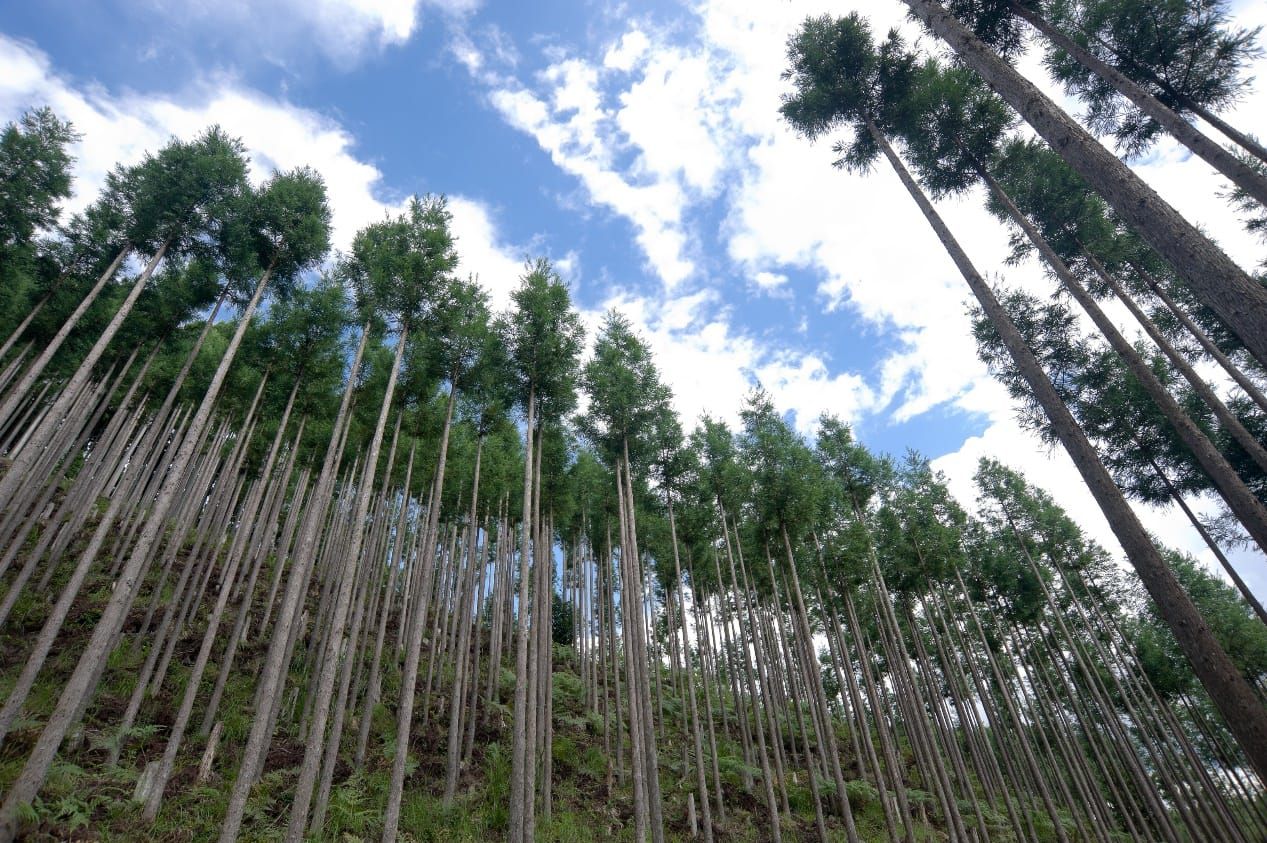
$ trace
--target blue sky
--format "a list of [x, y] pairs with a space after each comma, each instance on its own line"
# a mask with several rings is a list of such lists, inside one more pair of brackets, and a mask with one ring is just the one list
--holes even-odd
[[[109, 166], [216, 121], [245, 140], [260, 178], [273, 168], [310, 164], [326, 174], [339, 243], [416, 192], [444, 192], [452, 199], [463, 262], [503, 303], [525, 257], [545, 254], [557, 262], [592, 330], [608, 307], [622, 308], [650, 340], [687, 424], [704, 411], [733, 420], [746, 388], [760, 382], [806, 435], [824, 410], [842, 415], [872, 449], [900, 453], [910, 446], [934, 458], [966, 500], [976, 459], [988, 452], [1027, 471], [1102, 538], [1108, 531], [1062, 455], [1049, 453], [1015, 426], [1009, 401], [975, 358], [965, 315], [966, 290], [892, 174], [854, 176], [831, 169], [830, 142], [810, 147], [777, 119], [784, 41], [804, 15], [859, 9], [881, 30], [904, 20], [898, 0], [836, 2], [604, 2], [515, 4], [464, 0], [111, 0], [97, 3], [47, 0], [0, 6], [0, 120], [12, 120], [26, 108], [48, 103], [83, 130], [75, 208], [89, 200]], [[1215, 233], [1246, 266], [1263, 256], [1217, 197], [1218, 179], [1172, 146], [1163, 145], [1137, 167], [1167, 198]], [[1036, 266], [1003, 267], [1007, 237], [972, 196], [942, 209], [982, 269], [1013, 284], [1048, 290]], [[1162, 512], [1146, 518], [1169, 542], [1197, 550], [1191, 533]], [[1267, 131], [1267, 120], [1247, 104], [1231, 117], [1245, 129]], [[1267, 18], [1262, 4], [1244, 3], [1241, 15], [1248, 26]], [[1043, 82], [1035, 58], [1021, 65]]]

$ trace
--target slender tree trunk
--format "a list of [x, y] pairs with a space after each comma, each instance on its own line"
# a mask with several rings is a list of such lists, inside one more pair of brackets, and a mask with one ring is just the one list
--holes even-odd
[[[695, 760], [696, 784], [706, 843], [712, 843], [713, 833], [708, 787], [704, 767], [704, 755], [698, 706], [693, 675], [688, 658], [686, 680]], [[675, 569], [674, 583], [678, 602], [678, 619], [681, 627], [683, 653], [689, 652], [689, 638], [687, 634], [687, 617], [683, 592], [683, 584], [671, 489], [665, 489]]]
[[[10, 334], [3, 344], [0, 344], [0, 361], [3, 361], [8, 353], [24, 333], [31, 323], [51, 299], [53, 293], [49, 292], [42, 297]], [[0, 392], [3, 392], [4, 380], [0, 378]]]
[[1101, 60], [1059, 30], [1034, 9], [1016, 0], [1007, 0], [1008, 11], [1029, 23], [1057, 47], [1106, 81], [1147, 116], [1154, 120], [1183, 145], [1263, 205], [1267, 205], [1267, 180], [1252, 167], [1203, 134], [1193, 125], [1138, 84], [1111, 65]]
[[527, 405], [525, 433], [525, 461], [519, 559], [519, 576], [515, 643], [516, 647], [515, 675], [516, 679], [512, 731], [512, 767], [510, 783], [509, 843], [532, 843], [525, 839], [526, 802], [532, 795], [525, 792], [528, 759], [527, 730], [527, 691], [529, 632], [529, 574], [532, 549], [531, 544], [533, 456], [533, 438], [536, 405], [535, 384], [530, 387]]
[[[384, 600], [379, 617], [366, 694], [361, 717], [354, 767], [360, 769], [365, 760], [373, 717], [381, 696], [382, 670], [382, 658], [387, 628], [398, 577], [404, 564], [401, 554], [407, 525], [412, 477], [415, 462], [417, 441], [411, 444], [404, 483], [400, 492], [401, 501], [391, 554], [389, 558], [389, 571]], [[402, 615], [397, 622], [403, 625], [407, 622]], [[397, 429], [403, 415], [397, 418]]]
[[1119, 299], [1171, 363], [1180, 373], [1206, 405], [1213, 411], [1220, 424], [1263, 472], [1267, 472], [1267, 449], [1254, 437], [1214, 391], [1208, 382], [1198, 374], [1184, 356], [1173, 346], [1112, 275], [1108, 272], [1094, 255], [1087, 253], [1087, 257], [1095, 272]]
[[[774, 789], [774, 776], [771, 769], [765, 734], [765, 727], [758, 709], [760, 703], [747, 646], [741, 648], [743, 652], [743, 665], [747, 680], [750, 701], [753, 709], [753, 730], [756, 734], [764, 788], [771, 826], [770, 833], [775, 843], [779, 843], [782, 838], [782, 833], [779, 808]], [[722, 509], [723, 529], [726, 533], [726, 546], [731, 578], [731, 586], [746, 615], [750, 628], [755, 630], [756, 626], [746, 592], [740, 589], [734, 558], [730, 545], [729, 528], [726, 524], [724, 511]]]
[[[1267, 550], [1267, 509], [1248, 488], [1225, 458], [1171, 396], [1147, 363], [1117, 328], [989, 171], [978, 163], [977, 172], [1012, 220], [1025, 234], [1057, 276], [1061, 284], [1075, 299], [1092, 320], [1131, 374], [1139, 381], [1153, 402], [1211, 480], [1226, 503], [1262, 549]], [[1236, 440], [1267, 471], [1267, 452], [1188, 366], [1180, 369]], [[1161, 349], [1173, 351], [1167, 343]]]
[[326, 451], [317, 485], [310, 500], [314, 502], [309, 508], [303, 529], [292, 556], [294, 560], [274, 628], [275, 632], [257, 680], [256, 710], [221, 830], [220, 843], [234, 843], [238, 836], [250, 791], [257, 779], [275, 727], [275, 711], [279, 710], [284, 686], [284, 672], [289, 659], [301, 599], [306, 590], [313, 563], [312, 555], [318, 532], [325, 520], [326, 506], [332, 491], [342, 448], [343, 435], [347, 428], [350, 404], [369, 335], [369, 325], [364, 325], [331, 436], [331, 447]]
[[1254, 402], [1262, 412], [1267, 413], [1267, 397], [1261, 390], [1210, 338], [1193, 320], [1184, 309], [1169, 295], [1161, 284], [1150, 274], [1134, 263], [1133, 267], [1147, 285], [1150, 291], [1187, 330], [1209, 356], [1214, 359]]
[[918, 18], [942, 39], [1041, 135], [1062, 158], [1089, 183], [1140, 236], [1170, 263], [1202, 302], [1212, 309], [1241, 340], [1256, 359], [1267, 364], [1267, 291], [1255, 282], [1220, 249], [1039, 90], [964, 27], [935, 0], [904, 0]]
[[56, 707], [21, 773], [7, 793], [0, 818], [0, 843], [7, 843], [16, 831], [13, 820], [17, 808], [33, 799], [44, 781], [75, 713], [93, 693], [96, 683], [92, 681], [98, 667], [105, 664], [109, 648], [116, 637], [140, 585], [140, 575], [181, 486], [181, 479], [210, 416], [216, 399], [271, 274], [271, 267], [262, 275], [250, 302], [239, 318], [239, 324], [214, 375], [182, 445], [169, 469], [168, 477], [100, 619], [70, 679], [65, 686]]
[[[398, 712], [396, 749], [393, 758], [392, 773], [384, 819], [383, 843], [395, 843], [399, 822], [415, 697], [418, 668], [431, 594], [429, 590], [436, 553], [431, 546], [438, 534], [438, 522], [441, 505], [450, 430], [456, 398], [456, 385], [451, 383], [439, 448], [431, 505], [428, 515], [427, 536], [423, 543], [424, 563], [420, 571], [424, 585], [419, 593], [415, 617], [410, 620], [410, 633], [401, 685], [401, 699]], [[432, 662], [437, 658], [433, 651]], [[428, 701], [424, 697], [424, 708]]]
[[[130, 244], [122, 249], [99, 278], [94, 286], [67, 319], [10, 391], [9, 396], [0, 406], [0, 426], [6, 422], [82, 318], [114, 275], [131, 250]], [[83, 379], [77, 374], [64, 388], [64, 392], [74, 391], [71, 385], [83, 382], [127, 315], [165, 253], [170, 241], [165, 241], [149, 262], [118, 311], [81, 365], [80, 372], [87, 366]], [[8, 485], [0, 486], [0, 500], [7, 499], [12, 490]], [[20, 467], [15, 463], [10, 474]]]
[[[1010, 318], [904, 166], [882, 133], [871, 123], [869, 131], [949, 253], [1000, 336], [1011, 357], [1053, 425], [1053, 429], [1076, 465], [1170, 630], [1259, 775], [1267, 776], [1267, 712], [1249, 687], [1167, 565], [1077, 423]], [[906, 0], [914, 8], [928, 6], [928, 0]]]
[[447, 767], [444, 803], [447, 808], [452, 805], [456, 791], [462, 740], [462, 701], [466, 685], [466, 677], [471, 634], [471, 599], [475, 583], [474, 576], [482, 557], [482, 552], [478, 547], [479, 529], [477, 520], [481, 461], [484, 439], [481, 435], [478, 439], [475, 458], [470, 521], [466, 550], [471, 571], [470, 588], [463, 594], [463, 602], [458, 609], [461, 632], [457, 649], [454, 680], [452, 688], [447, 756]]

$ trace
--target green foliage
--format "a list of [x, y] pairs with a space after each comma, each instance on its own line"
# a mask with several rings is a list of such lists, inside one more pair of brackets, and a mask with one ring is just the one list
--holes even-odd
[[244, 274], [246, 291], [254, 287], [254, 279], [262, 271], [271, 271], [271, 287], [285, 296], [296, 275], [323, 259], [329, 249], [331, 218], [324, 181], [319, 174], [307, 167], [291, 171], [274, 173], [259, 189], [249, 189], [240, 194], [226, 224], [222, 229], [222, 249], [227, 257], [229, 275]]
[[893, 131], [902, 137], [908, 158], [919, 174], [922, 184], [934, 199], [961, 193], [976, 184], [982, 171], [987, 168], [1005, 134], [1017, 122], [1014, 113], [975, 73], [961, 66], [945, 66], [930, 58], [918, 70], [903, 100], [892, 104], [891, 109], [895, 116]]
[[68, 147], [81, 137], [69, 123], [61, 120], [50, 108], [26, 111], [16, 122], [7, 124], [0, 136], [0, 336], [6, 336], [34, 307], [47, 286], [60, 274], [62, 259], [54, 242], [45, 240], [59, 222], [61, 214], [60, 203], [70, 196], [72, 159]]
[[357, 771], [332, 790], [327, 809], [325, 831], [331, 838], [337, 838], [343, 835], [351, 835], [360, 840], [372, 827], [381, 812], [376, 800], [367, 793], [365, 777], [364, 773]]
[[351, 287], [364, 321], [393, 323], [406, 332], [418, 325], [429, 314], [458, 260], [450, 227], [451, 217], [445, 198], [429, 195], [425, 197], [413, 197], [403, 215], [366, 226], [355, 235], [350, 253], [339, 262], [339, 274]]
[[547, 260], [539, 259], [528, 264], [519, 286], [512, 294], [513, 310], [499, 325], [498, 330], [508, 357], [509, 378], [516, 401], [526, 407], [530, 396], [536, 403], [536, 412], [543, 419], [560, 419], [574, 407], [577, 369], [584, 333], [578, 314], [573, 310], [567, 286]]
[[[1255, 685], [1267, 678], [1267, 628], [1250, 611], [1236, 589], [1204, 569], [1188, 555], [1166, 550], [1167, 563], [1212, 629], [1216, 638], [1248, 681]], [[1191, 670], [1153, 604], [1149, 601], [1139, 633], [1138, 655], [1149, 677], [1162, 693], [1182, 693], [1196, 682]]]
[[551, 613], [552, 621], [551, 630], [553, 643], [571, 647], [575, 641], [574, 618], [572, 608], [561, 596], [558, 591], [552, 591], [552, 598]]
[[231, 208], [249, 188], [246, 178], [247, 164], [241, 140], [228, 137], [219, 127], [212, 127], [192, 141], [173, 140], [156, 154], [146, 154], [141, 163], [133, 167], [116, 169], [107, 180], [106, 199], [118, 195], [125, 207], [124, 235], [129, 243], [143, 251], [154, 252], [162, 242], [170, 241], [169, 251], [174, 255], [188, 252], [205, 254], [205, 235], [215, 236], [231, 213]]
[[853, 130], [852, 140], [835, 144], [834, 151], [842, 155], [834, 165], [856, 172], [866, 172], [880, 151], [871, 129], [884, 129], [896, 117], [893, 108], [903, 100], [913, 77], [914, 60], [894, 30], [877, 49], [867, 20], [855, 12], [838, 19], [828, 15], [807, 19], [787, 43], [788, 68], [782, 76], [792, 81], [796, 93], [785, 95], [779, 113], [800, 133], [813, 140], [846, 125]]
[[867, 811], [871, 806], [879, 804], [879, 794], [874, 785], [863, 779], [851, 779], [845, 781], [845, 788], [851, 807], [855, 813], [861, 813]]
[[766, 543], [781, 548], [783, 531], [787, 532], [793, 542], [797, 542], [815, 526], [823, 504], [824, 482], [811, 451], [778, 413], [769, 395], [758, 390], [750, 393], [741, 412], [742, 428], [739, 439], [740, 456], [752, 484], [752, 511], [747, 523], [757, 529]]
[[59, 202], [70, 196], [72, 158], [67, 148], [81, 138], [70, 123], [62, 120], [48, 107], [25, 112], [17, 122], [9, 123], [0, 134], [0, 253], [11, 254], [13, 250], [29, 243], [35, 235], [56, 225], [60, 215]]
[[[1198, 106], [1218, 113], [1241, 100], [1251, 80], [1245, 70], [1260, 53], [1257, 30], [1232, 26], [1228, 0], [1063, 0], [1051, 6], [1052, 17], [1077, 44], [1127, 76], [1179, 114], [1192, 113]], [[1131, 156], [1143, 153], [1164, 133], [1160, 126], [1141, 112], [1110, 83], [1055, 46], [1047, 48], [1044, 61], [1054, 77], [1085, 106], [1085, 121], [1095, 131], [1113, 136], [1122, 152]]]
[[595, 344], [594, 356], [585, 366], [581, 380], [590, 400], [589, 408], [580, 421], [580, 428], [612, 463], [627, 458], [636, 471], [645, 469], [647, 462], [658, 454], [656, 428], [667, 421], [672, 394], [662, 381], [649, 347], [636, 333], [626, 318], [614, 310], [608, 312]]

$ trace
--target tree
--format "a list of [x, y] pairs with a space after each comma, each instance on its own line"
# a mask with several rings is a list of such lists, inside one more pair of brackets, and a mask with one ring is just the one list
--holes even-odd
[[17, 122], [9, 123], [0, 134], [0, 267], [0, 331], [8, 335], [0, 349], [1, 360], [48, 300], [47, 295], [34, 301], [45, 274], [57, 271], [47, 265], [52, 257], [47, 246], [39, 242], [37, 235], [51, 232], [61, 216], [60, 202], [70, 196], [72, 156], [67, 148], [81, 138], [69, 122], [62, 121], [49, 107], [24, 112]]
[[[260, 192], [245, 214], [252, 222], [249, 232], [261, 232], [248, 255], [260, 279], [205, 395], [170, 466], [167, 479], [160, 488], [142, 532], [120, 574], [120, 579], [81, 657], [20, 776], [8, 792], [2, 809], [7, 829], [18, 806], [30, 801], [43, 783], [60, 744], [87, 699], [93, 694], [100, 675], [98, 668], [103, 664], [140, 586], [144, 569], [182, 484], [183, 474], [201, 440], [225, 377], [270, 277], [290, 283], [296, 274], [322, 257], [328, 244], [329, 211], [326, 205], [324, 184], [310, 171], [275, 176]], [[203, 665], [209, 652], [210, 642], [204, 644]]]
[[591, 402], [580, 426], [605, 456], [615, 471], [623, 524], [621, 529], [622, 605], [626, 643], [626, 665], [631, 715], [631, 738], [634, 748], [634, 783], [637, 827], [636, 836], [644, 840], [649, 830], [654, 843], [661, 843], [664, 837], [656, 739], [651, 710], [643, 602], [630, 596], [643, 593], [644, 583], [641, 572], [634, 511], [634, 476], [643, 474], [656, 449], [655, 426], [662, 420], [672, 394], [662, 383], [648, 347], [635, 333], [627, 319], [611, 310], [596, 341], [593, 358], [586, 365], [581, 378]]
[[509, 840], [515, 843], [533, 840], [533, 813], [536, 746], [529, 733], [535, 726], [535, 685], [529, 664], [530, 632], [538, 640], [540, 631], [548, 628], [548, 617], [534, 612], [530, 631], [530, 572], [537, 574], [537, 598], [544, 596], [540, 576], [549, 566], [542, 562], [551, 558], [550, 550], [533, 540], [538, 522], [533, 504], [537, 483], [543, 420], [557, 419], [574, 407], [577, 366], [584, 332], [571, 303], [567, 286], [546, 259], [528, 262], [518, 288], [512, 293], [513, 309], [501, 322], [499, 329], [507, 352], [511, 390], [525, 417], [522, 515], [520, 523], [519, 573], [516, 632], [516, 675], [522, 679], [516, 684], [513, 727]]
[[[788, 45], [790, 72], [798, 92], [784, 101], [783, 116], [811, 139], [845, 123], [857, 127], [854, 141], [841, 162], [863, 170], [879, 151], [883, 153], [948, 251], [1052, 425], [1109, 521], [1124, 549], [1210, 694], [1258, 771], [1267, 775], [1267, 715], [1244, 680], [1231, 668], [1230, 661], [1169, 569], [1095, 451], [1017, 328], [893, 150], [877, 122], [877, 104], [902, 100], [881, 86], [902, 78], [896, 38], [891, 37], [884, 51], [875, 51], [867, 25], [855, 15], [835, 22], [828, 18], [810, 19]], [[937, 29], [955, 33], [955, 44], [984, 50], [961, 25], [941, 12]], [[1009, 78], [1016, 75], [1005, 67], [1000, 74]]]
[[[391, 407], [399, 368], [412, 328], [421, 327], [458, 260], [450, 227], [451, 217], [444, 197], [413, 198], [403, 218], [363, 229], [354, 243], [349, 271], [363, 306], [373, 308], [381, 316], [395, 321], [397, 329], [395, 356], [367, 460], [368, 470], [357, 501], [357, 523], [362, 522], [367, 514], [382, 439]], [[418, 624], [411, 631], [402, 688], [397, 747], [384, 822], [384, 840], [395, 840], [413, 702], [422, 625]], [[325, 717], [333, 687], [346, 614], [361, 548], [359, 530], [354, 540], [336, 609], [335, 629], [324, 665], [314, 730], [318, 736], [324, 736]], [[298, 841], [307, 826], [306, 803], [297, 802], [288, 836]], [[309, 790], [316, 776], [318, 748], [310, 743], [305, 768]], [[442, 443], [436, 483], [441, 489], [445, 447]], [[436, 495], [431, 516], [435, 520]], [[330, 739], [338, 742], [337, 732]]]
[[[927, 62], [919, 73], [908, 107], [894, 107], [902, 112], [901, 133], [925, 183], [935, 196], [959, 192], [979, 178], [988, 186], [994, 212], [1021, 231], [1066, 292], [1078, 302], [1207, 474], [1233, 511], [1260, 544], [1267, 544], [1267, 512], [1230, 464], [1166, 390], [1147, 363], [1100, 307], [1083, 283], [995, 177], [988, 163], [995, 155], [999, 139], [1010, 118], [1005, 106], [969, 74], [959, 69], [943, 70], [934, 62]], [[1267, 469], [1267, 452], [1182, 356], [1156, 330], [1149, 333], [1215, 414], [1223, 426], [1262, 469]], [[1106, 271], [1102, 280], [1122, 293], [1122, 300], [1147, 328], [1153, 327]]]
[[[323, 180], [313, 170], [301, 169], [272, 176], [227, 228], [226, 248], [233, 266], [258, 277], [256, 284], [207, 394], [213, 402], [227, 368], [236, 357], [247, 328], [270, 281], [284, 295], [300, 274], [325, 256], [329, 246], [330, 216]], [[215, 604], [207, 618], [203, 641], [187, 684], [185, 694], [170, 733], [167, 746], [146, 805], [146, 817], [152, 820], [157, 814], [162, 795], [190, 718], [201, 680], [208, 663], [233, 586], [237, 560], [231, 562]]]
[[[1088, 0], [1053, 7], [1055, 22], [1071, 33], [1074, 44], [1112, 66], [1177, 114], [1197, 116], [1260, 160], [1267, 160], [1267, 153], [1257, 142], [1225, 123], [1217, 114], [1240, 100], [1248, 90], [1246, 67], [1258, 54], [1258, 29], [1242, 29], [1230, 24], [1228, 4], [1222, 0], [1149, 0]], [[1120, 148], [1133, 155], [1147, 149], [1163, 128], [1156, 118], [1136, 110], [1112, 82], [1093, 72], [1069, 51], [1052, 49], [1045, 56], [1047, 66], [1068, 92], [1086, 103], [1088, 124], [1096, 131], [1112, 134]]]
[[1260, 363], [1267, 359], [1267, 290], [1255, 282], [1223, 252], [1041, 92], [934, 0], [906, 0], [913, 14], [989, 84], [1154, 249], [1167, 260], [1202, 302], [1210, 307], [1237, 334]]
[[230, 204], [246, 191], [246, 163], [240, 142], [213, 127], [193, 142], [174, 141], [154, 156], [148, 156], [137, 166], [112, 173], [103, 198], [109, 204], [122, 200], [125, 209], [124, 245], [88, 295], [27, 370], [0, 406], [0, 422], [11, 416], [83, 314], [131, 251], [153, 249], [153, 255], [102, 333], [63, 388], [41, 424], [13, 460], [13, 468], [0, 481], [0, 500], [12, 500], [18, 478], [30, 473], [37, 455], [49, 442], [55, 428], [84, 387], [105, 350], [132, 309], [159, 262], [170, 252], [174, 256], [198, 253], [208, 237], [214, 239], [219, 226], [230, 213]]

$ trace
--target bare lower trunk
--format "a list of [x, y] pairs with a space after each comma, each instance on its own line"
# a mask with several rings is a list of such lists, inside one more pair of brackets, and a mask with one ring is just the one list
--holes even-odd
[[532, 796], [524, 792], [528, 765], [527, 724], [527, 689], [529, 630], [529, 577], [531, 552], [532, 480], [533, 435], [535, 419], [535, 388], [529, 392], [525, 433], [525, 462], [523, 492], [523, 507], [519, 555], [519, 584], [515, 641], [516, 647], [515, 675], [516, 679], [512, 733], [512, 763], [510, 784], [509, 843], [532, 843], [524, 838], [526, 800]]
[[299, 604], [307, 586], [315, 540], [324, 520], [325, 508], [332, 492], [354, 386], [358, 376], [369, 334], [369, 325], [363, 328], [331, 437], [331, 446], [327, 449], [316, 487], [311, 498], [315, 503], [307, 514], [303, 529], [292, 556], [294, 560], [274, 628], [275, 632], [257, 680], [257, 707], [221, 830], [220, 843], [232, 843], [237, 839], [250, 791], [258, 777], [275, 726], [274, 711], [279, 708], [284, 685], [284, 672], [290, 656], [292, 632], [297, 625]]
[[[1056, 434], [1075, 463], [1130, 560], [1197, 675], [1259, 774], [1267, 777], [1267, 712], [1217, 640], [1167, 565], [1115, 483], [1010, 318], [890, 146], [886, 138], [872, 124], [870, 132], [960, 270], [1033, 393], [1051, 421]], [[928, 0], [906, 0], [915, 7], [926, 8]]]
[[56, 707], [21, 773], [7, 794], [2, 810], [4, 825], [0, 829], [0, 842], [12, 838], [12, 819], [19, 806], [31, 801], [42, 785], [75, 714], [94, 691], [99, 667], [103, 665], [140, 585], [140, 576], [165, 522], [171, 507], [181, 489], [184, 472], [211, 414], [216, 399], [271, 274], [271, 269], [262, 275], [251, 301], [241, 315], [238, 326], [214, 375], [182, 445], [172, 462], [168, 475], [136, 544], [71, 678], [67, 681]]

